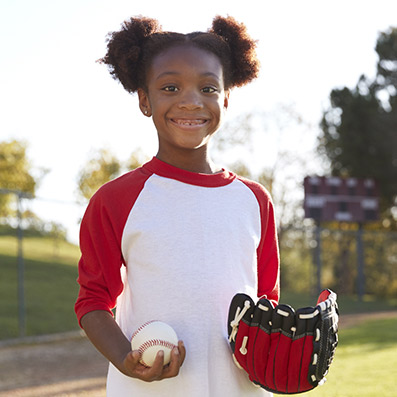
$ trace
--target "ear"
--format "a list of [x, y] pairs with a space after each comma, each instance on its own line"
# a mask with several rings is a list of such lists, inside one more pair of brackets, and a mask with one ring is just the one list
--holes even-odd
[[150, 117], [151, 117], [152, 113], [149, 99], [148, 95], [146, 91], [140, 88], [139, 88], [137, 92], [138, 92], [139, 104], [140, 109], [145, 116]]
[[224, 110], [227, 110], [229, 104], [230, 90], [228, 89], [229, 90], [225, 90], [224, 95]]

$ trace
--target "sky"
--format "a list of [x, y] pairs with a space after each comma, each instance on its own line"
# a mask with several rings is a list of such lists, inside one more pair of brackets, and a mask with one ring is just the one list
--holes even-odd
[[[78, 173], [95, 149], [107, 147], [122, 160], [126, 160], [135, 149], [140, 148], [151, 158], [157, 151], [156, 133], [150, 120], [142, 116], [138, 108], [137, 97], [124, 91], [121, 85], [111, 78], [106, 67], [95, 62], [105, 54], [107, 33], [119, 29], [122, 22], [133, 16], [142, 15], [158, 19], [164, 29], [186, 33], [210, 28], [214, 15], [230, 15], [246, 25], [251, 36], [258, 40], [258, 55], [262, 65], [260, 77], [248, 86], [232, 91], [227, 117], [230, 122], [247, 113], [273, 115], [282, 105], [292, 108], [313, 128], [303, 137], [291, 130], [280, 143], [287, 149], [313, 151], [322, 112], [329, 106], [328, 98], [332, 88], [353, 87], [362, 73], [372, 78], [376, 72], [376, 54], [374, 49], [379, 32], [397, 25], [397, 4], [396, 0], [358, 1], [287, 0], [283, 1], [253, 0], [246, 2], [227, 0], [204, 0], [192, 3], [184, 1], [70, 0], [0, 0], [0, 141], [13, 139], [24, 140], [28, 143], [28, 157], [36, 169], [44, 168], [49, 170], [36, 192], [38, 199], [29, 204], [43, 219], [54, 220], [68, 227], [70, 240], [77, 241], [78, 225], [84, 206], [75, 206]], [[266, 135], [252, 156], [252, 162], [260, 168], [273, 159], [274, 145], [280, 145], [275, 131]]]

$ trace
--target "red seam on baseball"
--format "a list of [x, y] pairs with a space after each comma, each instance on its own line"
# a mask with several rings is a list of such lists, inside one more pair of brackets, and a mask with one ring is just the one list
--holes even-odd
[[148, 325], [151, 323], [158, 321], [159, 320], [153, 320], [149, 321], [141, 325], [133, 334], [131, 338], [131, 342], [133, 338]]
[[[171, 350], [177, 346], [172, 343], [168, 341], [157, 339], [153, 339], [147, 341], [141, 345], [140, 346], [138, 350], [140, 353], [142, 358], [143, 353], [150, 347], [155, 346], [160, 346], [168, 348]], [[151, 366], [144, 362], [146, 361], [144, 361], [141, 357], [141, 362], [144, 366], [149, 367]]]

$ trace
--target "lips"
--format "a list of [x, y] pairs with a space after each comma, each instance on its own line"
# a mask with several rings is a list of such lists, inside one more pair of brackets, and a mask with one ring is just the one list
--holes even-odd
[[206, 119], [187, 119], [175, 118], [171, 118], [171, 121], [179, 126], [186, 127], [193, 127], [200, 126], [204, 125], [207, 121]]

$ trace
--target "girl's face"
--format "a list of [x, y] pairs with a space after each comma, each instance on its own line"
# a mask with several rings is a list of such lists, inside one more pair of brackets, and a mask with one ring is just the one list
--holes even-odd
[[159, 150], [158, 157], [164, 161], [172, 163], [172, 159], [176, 156], [189, 156], [193, 151], [202, 150], [205, 154], [207, 145], [211, 137], [220, 127], [224, 113], [228, 105], [229, 92], [224, 89], [223, 69], [219, 59], [214, 54], [190, 45], [179, 45], [166, 50], [155, 57], [147, 75], [147, 90], [138, 90], [140, 107], [143, 113], [152, 117], [157, 130], [159, 141]]

